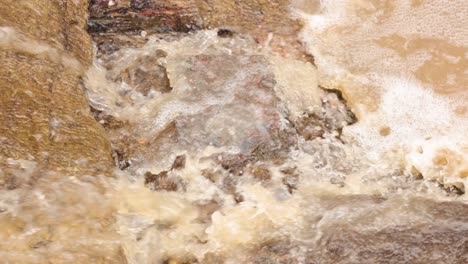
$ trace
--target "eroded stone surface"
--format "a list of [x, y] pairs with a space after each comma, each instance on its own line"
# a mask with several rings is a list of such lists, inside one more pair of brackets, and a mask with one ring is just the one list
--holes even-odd
[[2, 89], [0, 119], [2, 125], [0, 129], [0, 154], [2, 158], [23, 159], [36, 161], [41, 168], [64, 170], [70, 172], [76, 171], [80, 173], [93, 172], [108, 172], [112, 167], [109, 144], [100, 127], [91, 116], [83, 88], [80, 84], [80, 79], [86, 68], [90, 65], [92, 57], [92, 48], [91, 41], [85, 30], [87, 1], [49, 1], [38, 3], [19, 1], [8, 1], [0, 7], [0, 20], [2, 28], [2, 38], [0, 56], [2, 63], [0, 74]]
[[251, 34], [259, 44], [271, 47], [275, 51], [285, 56], [307, 61], [313, 61], [312, 56], [308, 55], [302, 45], [297, 39], [297, 34], [301, 28], [301, 23], [289, 15], [289, 0], [282, 0], [266, 1], [262, 0], [248, 1], [223, 0], [219, 1], [205, 0], [190, 0], [186, 1], [176, 0], [165, 1], [147, 0], [134, 0], [116, 1], [91, 1], [89, 28], [95, 40], [99, 43], [119, 42], [119, 35], [136, 35], [152, 33], [173, 32], [187, 32], [202, 29], [211, 29], [220, 28], [231, 35], [236, 33]]
[[80, 80], [92, 60], [92, 42], [86, 31], [87, 1], [13, 1], [5, 0], [0, 5], [0, 89], [0, 203], [0, 258], [7, 263], [126, 263], [114, 227], [113, 208], [109, 185], [104, 181], [100, 185], [101, 175], [109, 176], [114, 167], [112, 160], [110, 145], [102, 127], [92, 117], [86, 95]]

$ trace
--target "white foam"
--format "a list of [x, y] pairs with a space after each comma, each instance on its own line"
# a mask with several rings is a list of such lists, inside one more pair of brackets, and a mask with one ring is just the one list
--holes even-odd
[[[430, 75], [442, 74], [440, 69], [427, 69], [427, 67], [437, 67], [438, 55], [450, 64], [460, 63], [459, 48], [468, 46], [468, 30], [464, 25], [468, 11], [465, 1], [425, 1], [417, 7], [409, 0], [373, 2], [365, 1], [321, 1], [320, 13], [311, 14], [301, 11], [301, 5], [295, 5], [295, 13], [305, 21], [305, 27], [301, 35], [309, 50], [315, 57], [319, 73], [319, 81], [321, 85], [341, 87], [359, 117], [359, 123], [344, 130], [344, 134], [349, 142], [357, 141], [368, 150], [368, 156], [374, 160], [384, 162], [404, 163], [408, 167], [415, 166], [429, 178], [434, 178], [431, 168], [434, 159], [440, 149], [447, 148], [460, 155], [459, 159], [467, 159], [466, 147], [468, 143], [465, 135], [468, 128], [468, 122], [466, 118], [455, 113], [456, 108], [466, 105], [466, 92], [460, 88], [456, 96], [446, 96], [434, 93], [434, 89], [441, 89]], [[459, 73], [447, 72], [447, 82], [458, 85], [457, 80], [461, 77]], [[459, 169], [442, 177], [456, 177], [463, 168], [463, 164]], [[423, 65], [425, 82], [418, 81], [416, 73], [421, 74]], [[389, 129], [389, 135], [383, 136], [379, 133], [382, 128]], [[453, 51], [448, 50], [454, 47], [459, 47]]]

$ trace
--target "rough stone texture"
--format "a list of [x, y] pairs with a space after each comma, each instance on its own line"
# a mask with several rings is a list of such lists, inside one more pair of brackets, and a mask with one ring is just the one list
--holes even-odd
[[305, 53], [301, 43], [297, 39], [297, 34], [301, 28], [301, 23], [289, 16], [289, 0], [250, 0], [246, 1], [230, 0], [171, 0], [167, 1], [147, 0], [130, 0], [114, 1], [115, 5], [108, 0], [90, 0], [90, 19], [88, 25], [93, 37], [98, 44], [118, 42], [121, 37], [115, 34], [126, 35], [139, 35], [143, 31], [150, 33], [175, 32], [187, 32], [200, 29], [212, 29], [219, 28], [231, 34], [240, 33], [252, 34], [259, 45], [268, 45], [275, 51], [282, 55], [311, 62], [312, 57]]
[[109, 5], [110, 1], [90, 0], [90, 11], [91, 17], [89, 23], [89, 30], [91, 33], [100, 32], [133, 32], [138, 34], [142, 30], [147, 30], [160, 33], [171, 31], [185, 32], [197, 28], [196, 15], [197, 10], [191, 1], [179, 1], [181, 0], [169, 1], [125, 0], [119, 1], [114, 5]]
[[284, 56], [289, 56], [304, 60], [311, 59], [303, 51], [301, 44], [296, 38], [297, 34], [301, 28], [301, 24], [290, 16], [289, 11], [290, 0], [252, 0], [248, 1], [228, 0], [194, 0], [198, 8], [203, 21], [203, 25], [207, 28], [228, 28], [235, 32], [249, 33], [255, 36], [257, 42], [264, 45], [268, 42], [271, 48]]
[[312, 253], [308, 256], [309, 263], [411, 263], [466, 263], [468, 260], [468, 241], [467, 237], [468, 233], [466, 230], [460, 231], [453, 228], [436, 226], [428, 224], [414, 227], [397, 227], [389, 228], [375, 232], [364, 233], [352, 230], [348, 227], [338, 227], [321, 239], [321, 249]]
[[330, 197], [323, 200], [328, 205], [328, 209], [337, 208], [346, 204], [355, 208], [378, 204], [384, 208], [388, 205], [388, 209], [383, 210], [388, 216], [392, 216], [391, 210], [398, 214], [399, 221], [380, 228], [365, 228], [372, 224], [363, 220], [374, 219], [370, 214], [364, 214], [353, 220], [362, 224], [358, 229], [352, 219], [340, 219], [333, 223], [329, 223], [321, 229], [323, 235], [315, 247], [311, 247], [307, 255], [308, 263], [466, 263], [468, 259], [468, 239], [465, 224], [468, 219], [468, 206], [462, 203], [454, 202], [439, 202], [426, 199], [416, 198], [405, 201], [408, 212], [416, 212], [420, 217], [418, 225], [404, 220], [404, 213], [397, 211], [389, 205], [393, 200], [385, 200], [378, 197], [354, 196], [338, 198]]
[[[319, 238], [310, 243], [303, 243], [283, 237], [272, 241], [267, 241], [253, 249], [251, 253], [252, 259], [249, 263], [293, 264], [298, 263], [316, 264], [341, 263], [385, 263], [389, 264], [404, 263], [466, 263], [468, 259], [468, 240], [465, 225], [467, 219], [468, 206], [462, 203], [452, 202], [436, 202], [431, 200], [415, 198], [409, 201], [406, 205], [410, 211], [418, 213], [427, 217], [424, 221], [420, 218], [418, 224], [404, 222], [405, 215], [400, 211], [398, 216], [399, 221], [377, 228], [373, 225], [378, 222], [382, 212], [375, 215], [371, 212], [352, 217], [341, 217], [331, 220], [323, 220], [327, 217], [318, 216], [315, 221], [323, 221], [319, 226], [320, 231], [312, 228], [303, 231], [305, 233], [312, 232], [319, 232]], [[392, 215], [391, 207], [386, 207], [392, 200], [386, 200], [376, 196], [357, 195], [339, 196], [322, 197], [321, 204], [326, 207], [328, 211], [362, 208], [379, 204], [388, 217]]]
[[71, 53], [72, 56], [76, 58], [85, 65], [89, 65], [92, 59], [92, 50], [91, 39], [86, 33], [85, 28], [87, 17], [87, 1], [83, 0], [76, 1], [56, 0], [35, 0], [27, 1], [3, 0], [0, 9], [0, 26], [6, 26], [13, 27], [34, 39], [39, 40], [57, 48]]
[[166, 68], [157, 60], [160, 58], [166, 56], [160, 52], [156, 52], [156, 54], [145, 56], [139, 58], [119, 73], [114, 80], [123, 81], [134, 87], [137, 91], [146, 96], [152, 90], [164, 93], [170, 92], [172, 89], [170, 85], [170, 81], [168, 78]]
[[[103, 130], [92, 117], [80, 79], [92, 60], [92, 42], [86, 31], [87, 0], [30, 0], [26, 1], [2, 0], [0, 6], [0, 200], [0, 258], [2, 263], [126, 263], [113, 228], [114, 219], [110, 188], [98, 184], [100, 174], [108, 175], [113, 169], [110, 145]], [[80, 180], [68, 176], [77, 176]]]
[[[239, 150], [239, 154], [243, 157], [225, 157], [220, 162], [229, 170], [238, 165], [238, 158], [248, 162], [253, 162], [259, 160], [276, 160], [285, 156], [294, 139], [287, 129], [280, 127], [281, 114], [278, 108], [279, 101], [274, 92], [275, 79], [270, 66], [263, 56], [196, 55], [198, 56], [182, 57], [177, 63], [177, 72], [171, 74], [181, 79], [188, 79], [187, 83], [183, 85], [175, 85], [170, 93], [175, 99], [169, 104], [176, 108], [178, 103], [184, 104], [194, 112], [185, 116], [179, 116], [175, 119], [162, 131], [157, 133], [150, 142], [139, 144], [137, 139], [131, 139], [133, 135], [123, 131], [131, 129], [107, 129], [117, 153], [117, 158], [124, 169], [139, 166], [143, 163], [158, 160], [170, 153], [175, 153], [179, 151], [193, 151], [212, 145], [216, 147], [233, 147]], [[133, 165], [127, 164], [124, 160], [133, 160]], [[245, 74], [237, 74], [244, 69]], [[224, 128], [227, 123], [230, 127]]]
[[0, 158], [24, 159], [38, 162], [40, 168], [65, 171], [78, 174], [109, 172], [113, 166], [110, 147], [103, 130], [91, 116], [84, 91], [80, 84], [80, 80], [85, 68], [90, 65], [92, 58], [92, 47], [91, 40], [85, 30], [87, 9], [87, 1], [62, 1], [54, 0], [22, 1], [4, 0], [0, 6], [0, 26], [4, 28], [0, 48], [0, 59], [2, 63], [0, 70], [0, 88], [2, 92], [0, 99]]

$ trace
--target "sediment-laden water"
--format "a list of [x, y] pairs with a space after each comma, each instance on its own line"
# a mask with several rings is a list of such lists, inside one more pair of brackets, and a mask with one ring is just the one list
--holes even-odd
[[[143, 32], [129, 39], [133, 44], [108, 53], [96, 48], [93, 63], [82, 80], [93, 114], [103, 127], [112, 147], [116, 168], [111, 177], [91, 175], [69, 176], [65, 173], [37, 169], [37, 162], [9, 158], [1, 162], [0, 219], [0, 256], [8, 263], [162, 263], [468, 263], [468, 208], [465, 191], [467, 166], [466, 69], [467, 27], [463, 24], [468, 6], [461, 1], [320, 1], [295, 0], [291, 3], [289, 15], [305, 24], [298, 37], [314, 57], [314, 63], [281, 53], [271, 43], [274, 33], [262, 42], [248, 34], [216, 29], [176, 34]], [[1, 32], [14, 36], [12, 28]], [[60, 129], [60, 122], [51, 124]]]

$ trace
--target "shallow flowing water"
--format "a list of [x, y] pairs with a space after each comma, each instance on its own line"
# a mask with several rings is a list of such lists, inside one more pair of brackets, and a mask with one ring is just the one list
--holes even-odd
[[123, 48], [112, 54], [97, 54], [83, 81], [95, 116], [104, 127], [113, 147], [117, 169], [112, 177], [91, 176], [69, 177], [56, 172], [38, 171], [35, 162], [7, 159], [0, 171], [8, 180], [1, 185], [25, 187], [0, 191], [0, 236], [0, 256], [8, 263], [84, 263], [90, 259], [95, 263], [468, 263], [468, 208], [465, 190], [467, 165], [466, 68], [468, 31], [464, 23], [468, 6], [461, 1], [331, 1], [296, 0], [292, 2], [290, 15], [302, 20], [304, 27], [300, 37], [314, 57], [316, 65], [278, 55], [269, 46], [269, 42], [259, 43], [247, 35], [237, 34], [228, 38], [219, 36], [215, 29], [174, 36], [141, 35], [149, 40], [141, 46]]

